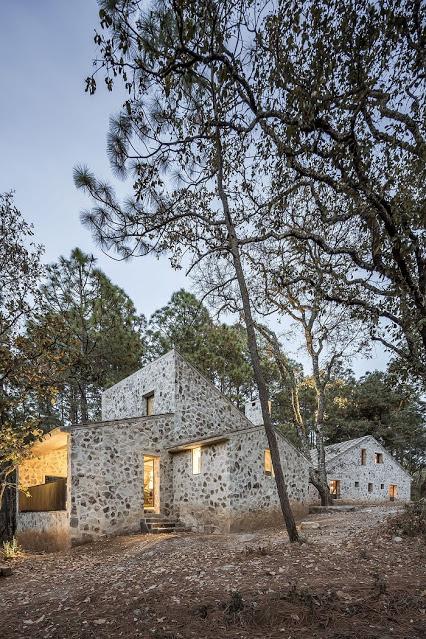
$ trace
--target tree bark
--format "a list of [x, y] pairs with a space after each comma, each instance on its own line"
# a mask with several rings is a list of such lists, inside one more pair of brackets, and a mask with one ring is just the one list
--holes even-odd
[[14, 537], [16, 530], [16, 500], [17, 496], [16, 491], [16, 486], [10, 485], [10, 483], [15, 482], [16, 474], [15, 472], [8, 477], [8, 485], [3, 484], [0, 490], [0, 541], [10, 541]]
[[223, 173], [222, 148], [219, 131], [216, 131], [216, 138], [217, 162], [218, 167], [217, 176], [218, 191], [222, 206], [228, 232], [228, 240], [241, 297], [246, 328], [249, 352], [258, 389], [264, 426], [267, 436], [280, 504], [288, 534], [291, 542], [299, 541], [299, 537], [289, 500], [283, 471], [281, 463], [276, 435], [272, 423], [269, 410], [269, 394], [261, 367], [254, 322], [252, 314], [249, 294], [244, 273], [242, 266], [238, 240], [229, 207], [227, 195], [224, 188]]

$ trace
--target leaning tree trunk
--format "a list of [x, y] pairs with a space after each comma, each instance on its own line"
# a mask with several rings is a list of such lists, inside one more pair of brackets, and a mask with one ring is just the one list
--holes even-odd
[[290, 504], [280, 458], [276, 435], [273, 427], [269, 410], [269, 394], [261, 366], [256, 337], [254, 320], [252, 314], [249, 295], [241, 260], [238, 241], [223, 183], [222, 148], [218, 132], [216, 142], [218, 167], [217, 178], [218, 192], [222, 205], [229, 237], [229, 243], [243, 307], [244, 318], [246, 327], [249, 352], [256, 382], [258, 389], [264, 426], [267, 436], [280, 504], [288, 534], [291, 542], [298, 541], [299, 537]]

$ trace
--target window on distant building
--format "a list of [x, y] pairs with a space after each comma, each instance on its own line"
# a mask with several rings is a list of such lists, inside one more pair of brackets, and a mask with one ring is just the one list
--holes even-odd
[[375, 463], [378, 464], [382, 464], [383, 462], [383, 454], [381, 453], [375, 453]]
[[368, 491], [369, 493], [373, 492], [373, 485], [372, 483], [368, 483]]
[[149, 394], [151, 395], [146, 396], [146, 416], [150, 416], [154, 414], [154, 393]]
[[359, 481], [355, 481], [355, 488], [359, 488]]
[[195, 474], [200, 474], [201, 472], [201, 447], [197, 447], [192, 449], [192, 472], [195, 476]]
[[384, 490], [385, 485], [383, 484], [381, 484], [381, 490]]
[[271, 454], [269, 449], [266, 449], [264, 453], [264, 471], [266, 475], [270, 476], [274, 476], [274, 473], [272, 463]]
[[361, 465], [366, 465], [367, 457], [367, 450], [365, 449], [361, 449]]

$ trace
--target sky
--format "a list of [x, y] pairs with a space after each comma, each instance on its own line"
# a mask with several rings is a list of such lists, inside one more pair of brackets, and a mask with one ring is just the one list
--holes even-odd
[[[60, 255], [67, 256], [76, 245], [96, 257], [98, 266], [132, 298], [138, 310], [146, 316], [167, 303], [173, 292], [181, 288], [191, 289], [191, 284], [182, 271], [173, 271], [166, 258], [142, 257], [129, 262], [116, 261], [104, 255], [94, 243], [88, 230], [82, 227], [79, 217], [80, 211], [91, 206], [89, 198], [75, 188], [72, 177], [74, 165], [85, 164], [100, 178], [116, 183], [109, 166], [106, 150], [106, 137], [110, 115], [119, 111], [121, 100], [118, 92], [109, 93], [102, 86], [93, 97], [84, 92], [84, 79], [89, 74], [96, 49], [92, 39], [98, 23], [97, 0], [0, 0], [0, 192], [14, 190], [16, 204], [26, 220], [33, 224], [36, 240], [45, 246], [44, 260], [48, 263], [56, 261]], [[373, 359], [358, 358], [353, 367], [357, 375], [385, 366], [386, 358], [382, 351], [373, 351]], [[300, 360], [306, 360], [293, 343], [288, 350]], [[119, 193], [126, 193], [126, 185], [119, 185]]]

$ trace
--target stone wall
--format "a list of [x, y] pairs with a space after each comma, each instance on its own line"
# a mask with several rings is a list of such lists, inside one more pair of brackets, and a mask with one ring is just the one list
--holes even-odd
[[[388, 489], [391, 484], [397, 485], [397, 500], [409, 500], [411, 483], [408, 475], [396, 461], [382, 446], [375, 442], [374, 438], [370, 437], [334, 459], [328, 465], [328, 480], [340, 480], [341, 498], [356, 501], [389, 501]], [[361, 465], [361, 448], [366, 449], [366, 465]], [[383, 463], [375, 463], [375, 452], [383, 454]], [[373, 487], [372, 493], [367, 490], [369, 482]], [[359, 486], [354, 486], [357, 481]]]
[[146, 396], [154, 392], [154, 414], [166, 414], [174, 411], [175, 401], [175, 351], [170, 352], [150, 363], [102, 393], [102, 420], [110, 420], [146, 416]]
[[[114, 534], [138, 531], [143, 512], [143, 476], [144, 470], [143, 459], [144, 455], [161, 455], [173, 429], [173, 415], [163, 415], [100, 423], [71, 429], [71, 460], [70, 464], [71, 480], [71, 504], [70, 523], [72, 540], [85, 541], [107, 534]], [[171, 487], [172, 475], [170, 454], [163, 454], [160, 463], [160, 502], [162, 513], [169, 514], [172, 507], [172, 492]]]
[[210, 436], [220, 435], [224, 433], [247, 429], [252, 425], [242, 413], [225, 397], [221, 394], [219, 390], [196, 369], [187, 362], [176, 351], [176, 399], [175, 442], [188, 441]]
[[70, 542], [69, 524], [68, 513], [65, 511], [52, 511], [48, 512], [31, 512], [19, 513], [17, 520], [17, 531], [16, 529], [18, 543], [28, 550], [43, 550], [54, 551], [63, 549], [69, 546]]
[[189, 527], [207, 532], [229, 530], [230, 512], [228, 443], [224, 443], [201, 447], [201, 473], [193, 475], [192, 470], [192, 450], [187, 450], [173, 455], [173, 484], [174, 514], [176, 518]]
[[[232, 517], [231, 530], [238, 530], [260, 528], [270, 525], [282, 525], [282, 516], [274, 477], [265, 473], [264, 466], [264, 455], [268, 445], [266, 434], [262, 426], [232, 437], [229, 447], [231, 492], [230, 496]], [[281, 435], [277, 434], [280, 456], [288, 491], [289, 497], [295, 517], [299, 518], [307, 513], [307, 500], [309, 469], [309, 461]]]
[[45, 476], [47, 475], [67, 478], [67, 448], [62, 448], [39, 456], [28, 459], [19, 466], [19, 483], [22, 488], [26, 488], [45, 483]]
[[[105, 392], [103, 400], [103, 423], [72, 427], [70, 444], [71, 508], [70, 519], [71, 537], [74, 542], [93, 539], [103, 535], [138, 531], [143, 512], [143, 455], [154, 455], [160, 459], [160, 508], [163, 515], [179, 517], [187, 525], [196, 527], [205, 526], [224, 530], [232, 527], [250, 527], [256, 518], [259, 525], [265, 525], [271, 518], [277, 520], [278, 501], [274, 479], [263, 475], [263, 458], [266, 439], [263, 427], [257, 428], [206, 379], [176, 352], [172, 351]], [[291, 498], [294, 505], [300, 508], [307, 489], [307, 460], [281, 437], [280, 446], [285, 463]], [[190, 450], [171, 455], [168, 450], [178, 445], [229, 433], [231, 443], [203, 446], [202, 471], [199, 475], [192, 475]], [[154, 390], [154, 416], [124, 417], [145, 412], [145, 396]], [[245, 431], [256, 432], [248, 437]]]

